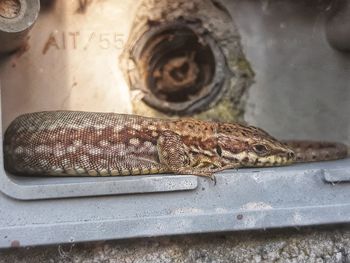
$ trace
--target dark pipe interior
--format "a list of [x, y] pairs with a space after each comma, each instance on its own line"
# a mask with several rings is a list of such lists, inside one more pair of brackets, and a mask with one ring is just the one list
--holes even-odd
[[157, 98], [164, 101], [178, 103], [184, 102], [195, 99], [200, 93], [202, 89], [212, 81], [215, 71], [215, 59], [210, 47], [190, 29], [186, 26], [182, 27], [168, 29], [154, 35], [147, 42], [141, 54], [141, 58], [146, 86], [152, 93]]

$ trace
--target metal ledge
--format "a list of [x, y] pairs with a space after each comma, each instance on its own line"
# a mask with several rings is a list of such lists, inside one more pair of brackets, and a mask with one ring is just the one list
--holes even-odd
[[22, 200], [32, 200], [62, 198], [95, 196], [112, 195], [137, 194], [144, 193], [165, 192], [191, 190], [195, 189], [198, 185], [197, 178], [193, 176], [159, 175], [136, 176], [134, 177], [117, 177], [101, 178], [95, 177], [91, 178], [87, 177], [81, 178], [44, 178], [40, 177], [22, 178], [9, 175], [1, 169], [0, 173], [0, 190], [9, 197]]
[[[294, 165], [286, 167], [230, 170], [216, 174], [217, 184], [203, 178], [198, 178], [198, 187], [191, 191], [180, 191], [131, 195], [115, 195], [79, 198], [29, 201], [20, 201], [0, 194], [0, 247], [21, 246], [113, 239], [192, 233], [213, 232], [312, 225], [349, 222], [350, 214], [350, 183], [330, 183], [325, 180], [325, 172], [331, 175], [349, 172], [350, 166], [350, 159], [336, 161]], [[141, 176], [134, 179], [144, 182]]]

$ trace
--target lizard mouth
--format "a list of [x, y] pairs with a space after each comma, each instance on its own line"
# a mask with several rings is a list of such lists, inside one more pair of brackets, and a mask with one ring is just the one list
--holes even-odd
[[281, 154], [273, 155], [262, 157], [258, 157], [255, 162], [255, 165], [258, 166], [268, 167], [269, 166], [277, 166], [288, 165], [294, 162], [295, 158], [295, 155], [293, 151], [288, 151]]
[[278, 166], [282, 166], [291, 164], [296, 160], [294, 151], [290, 150], [283, 150], [273, 154], [269, 154], [264, 156], [259, 156], [253, 153], [242, 152], [234, 155], [228, 155], [226, 151], [222, 152], [227, 154], [224, 157], [226, 164], [230, 164], [233, 162], [238, 162], [243, 167], [259, 167]]

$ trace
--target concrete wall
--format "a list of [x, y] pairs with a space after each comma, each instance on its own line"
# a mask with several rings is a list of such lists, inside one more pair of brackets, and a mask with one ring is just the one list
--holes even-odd
[[343, 263], [350, 262], [350, 232], [348, 228], [338, 227], [337, 229], [327, 228], [296, 230], [296, 229], [255, 232], [238, 232], [229, 234], [170, 237], [133, 240], [104, 242], [59, 246], [13, 249], [0, 252], [0, 263], [15, 262], [31, 263], [42, 262], [75, 262], [94, 263], [101, 262], [110, 263], [175, 262], [186, 262], [190, 263], [197, 262], [215, 263], [232, 262], [267, 262], [286, 263], [332, 262]]

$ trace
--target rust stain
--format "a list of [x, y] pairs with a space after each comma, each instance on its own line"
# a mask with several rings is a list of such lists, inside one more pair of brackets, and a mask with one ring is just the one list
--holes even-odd
[[26, 52], [30, 49], [29, 41], [30, 37], [31, 36], [27, 36], [24, 42], [21, 46], [16, 52], [15, 54], [17, 58], [19, 58]]
[[78, 7], [75, 12], [77, 14], [84, 14], [88, 11], [87, 10], [91, 4], [92, 4], [93, 0], [78, 0]]
[[16, 240], [12, 240], [14, 241], [11, 241], [11, 247], [16, 248], [16, 247], [20, 247], [20, 241]]

